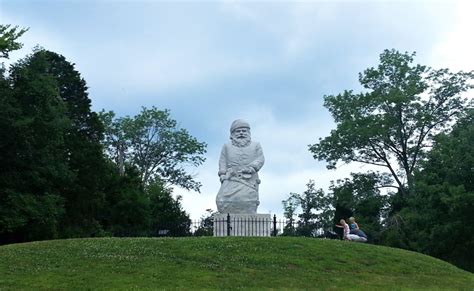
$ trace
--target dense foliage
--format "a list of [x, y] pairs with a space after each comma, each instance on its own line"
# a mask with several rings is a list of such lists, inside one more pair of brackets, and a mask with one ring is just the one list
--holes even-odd
[[444, 259], [469, 270], [474, 272], [474, 255], [472, 251], [474, 247], [474, 219], [473, 215], [474, 203], [474, 111], [470, 110], [468, 114], [457, 123], [451, 133], [437, 135], [435, 145], [428, 155], [428, 160], [422, 164], [422, 168], [415, 174], [416, 180], [416, 191], [408, 202], [408, 206], [402, 210], [400, 214], [404, 217], [403, 232], [408, 248]]
[[[188, 235], [190, 226], [188, 214], [183, 211], [179, 198], [174, 198], [171, 190], [160, 177], [152, 174], [144, 184], [142, 163], [125, 163], [121, 167], [104, 153], [104, 146], [107, 142], [108, 127], [91, 108], [91, 101], [88, 95], [86, 82], [75, 68], [64, 56], [38, 47], [28, 56], [12, 65], [7, 71], [2, 64], [0, 75], [0, 182], [0, 243], [6, 243], [58, 238], [101, 236], [107, 235], [122, 236], [146, 236], [159, 234], [159, 230], [166, 230], [169, 235]], [[206, 145], [199, 143], [183, 129], [164, 132], [169, 137], [165, 141], [166, 157], [154, 150], [146, 157], [167, 166], [165, 178], [183, 175], [170, 182], [190, 188], [198, 188], [199, 183], [187, 177], [177, 165], [190, 160], [195, 166], [200, 164], [202, 157], [191, 155], [195, 152], [203, 153]], [[16, 41], [26, 30], [0, 25], [0, 57], [7, 57], [10, 51], [20, 48], [21, 44]], [[169, 117], [169, 111], [159, 111], [155, 109], [140, 114], [141, 119], [128, 122], [148, 121], [142, 118], [145, 113], [162, 113], [168, 125], [174, 130], [176, 122]], [[128, 131], [126, 136], [139, 139], [143, 131], [137, 127], [134, 136]], [[195, 143], [191, 145], [185, 143], [190, 141]]]
[[10, 77], [2, 76], [1, 97], [4, 105], [0, 107], [1, 124], [0, 133], [0, 229], [1, 241], [19, 241], [54, 237], [58, 235], [60, 225], [59, 220], [65, 212], [64, 206], [65, 202], [61, 190], [69, 186], [74, 179], [74, 175], [67, 163], [67, 148], [64, 137], [71, 128], [71, 124], [66, 116], [66, 105], [59, 95], [54, 77], [50, 75], [41, 73], [44, 63], [44, 59], [31, 56], [23, 62], [12, 68]]

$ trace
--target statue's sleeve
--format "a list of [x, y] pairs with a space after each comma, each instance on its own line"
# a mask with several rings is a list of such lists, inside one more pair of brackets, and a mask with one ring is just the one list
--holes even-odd
[[218, 174], [219, 176], [224, 175], [226, 174], [227, 170], [227, 153], [226, 146], [225, 144], [222, 148], [220, 157], [219, 162], [219, 169]]
[[255, 157], [254, 161], [250, 164], [251, 167], [255, 169], [256, 173], [257, 172], [261, 169], [264, 164], [265, 161], [262, 148], [259, 142], [258, 144], [257, 142], [255, 152]]

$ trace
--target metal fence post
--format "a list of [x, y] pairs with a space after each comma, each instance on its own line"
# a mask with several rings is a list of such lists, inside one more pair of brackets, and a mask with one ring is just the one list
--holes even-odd
[[277, 227], [276, 214], [274, 214], [273, 221], [273, 236], [277, 236]]
[[230, 236], [231, 224], [230, 219], [230, 215], [228, 212], [227, 219], [227, 236]]

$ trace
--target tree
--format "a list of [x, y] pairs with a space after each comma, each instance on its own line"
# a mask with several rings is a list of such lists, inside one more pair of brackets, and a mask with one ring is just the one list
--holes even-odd
[[284, 212], [284, 216], [286, 220], [286, 223], [283, 230], [283, 235], [295, 235], [296, 233], [295, 222], [295, 217], [297, 209], [299, 205], [299, 194], [295, 193], [290, 193], [288, 198], [287, 199], [282, 201]]
[[0, 58], [9, 58], [9, 53], [12, 51], [17, 50], [22, 48], [22, 43], [18, 42], [17, 43], [17, 39], [21, 37], [28, 29], [21, 28], [20, 30], [18, 26], [11, 27], [11, 25], [0, 25]]
[[[54, 80], [47, 76], [38, 76], [29, 70], [22, 70], [22, 76], [14, 81], [5, 75], [5, 69], [2, 62], [0, 69], [0, 143], [0, 182], [0, 243], [7, 243], [40, 239], [48, 239], [57, 237], [61, 219], [64, 212], [64, 202], [58, 190], [58, 186], [69, 180], [69, 174], [63, 153], [64, 145], [62, 134], [68, 127], [67, 120], [63, 117], [64, 105], [57, 97]], [[28, 30], [8, 25], [0, 25], [0, 58], [8, 58], [10, 52], [21, 48], [22, 44], [16, 40]], [[36, 82], [29, 82], [28, 79], [36, 79]]]
[[[102, 231], [98, 218], [104, 204], [103, 177], [106, 173], [103, 152], [101, 142], [103, 129], [97, 114], [91, 111], [86, 84], [74, 67], [63, 56], [37, 47], [32, 54], [14, 64], [11, 68], [5, 87], [12, 91], [6, 101], [4, 118], [0, 122], [7, 127], [1, 130], [0, 136], [9, 136], [1, 143], [2, 155], [1, 159], [4, 179], [0, 189], [8, 193], [11, 209], [16, 211], [18, 220], [28, 226], [34, 226], [36, 222], [43, 221], [41, 217], [29, 210], [36, 207], [19, 204], [12, 205], [13, 201], [32, 201], [28, 205], [35, 205], [58, 212], [50, 217], [61, 219], [55, 223], [59, 230], [50, 233], [64, 237], [93, 235]], [[53, 203], [56, 207], [45, 205], [46, 202]], [[33, 195], [26, 200], [22, 195]], [[47, 238], [46, 231], [42, 235]], [[21, 219], [28, 213], [27, 218]], [[50, 195], [55, 195], [46, 199]]]
[[106, 135], [104, 143], [108, 153], [121, 169], [126, 163], [138, 169], [143, 185], [148, 186], [158, 180], [168, 185], [176, 185], [188, 189], [199, 191], [201, 184], [194, 180], [193, 176], [187, 172], [185, 166], [200, 166], [205, 160], [204, 156], [206, 144], [191, 136], [185, 129], [179, 128], [176, 121], [171, 118], [168, 110], [161, 111], [156, 108], [148, 109], [144, 107], [140, 113], [133, 118], [128, 116], [116, 119], [114, 112], [101, 112], [101, 116], [106, 128]]
[[474, 72], [464, 72], [452, 73], [446, 69], [435, 70], [421, 65], [412, 65], [414, 54], [403, 53], [393, 50], [385, 50], [380, 56], [380, 65], [376, 68], [369, 68], [359, 75], [359, 81], [368, 92], [356, 94], [351, 91], [345, 91], [338, 95], [325, 96], [324, 106], [330, 111], [337, 125], [330, 135], [309, 148], [316, 159], [327, 161], [330, 169], [336, 167], [338, 160], [346, 163], [359, 162], [384, 167], [390, 172], [402, 196], [411, 193], [414, 185], [413, 174], [420, 160], [422, 160], [433, 141], [433, 136], [448, 129], [452, 122], [464, 111], [467, 100], [461, 97], [462, 93], [473, 87], [469, 82], [474, 78]]
[[[284, 230], [284, 235], [293, 235], [293, 234], [305, 236], [315, 236], [319, 230], [329, 228], [332, 223], [331, 219], [332, 217], [331, 199], [326, 195], [322, 189], [316, 189], [314, 180], [310, 180], [307, 184], [307, 189], [301, 194], [295, 193], [291, 193], [288, 199], [282, 201], [285, 212], [285, 217], [289, 220]], [[297, 215], [298, 217], [297, 228], [293, 230], [293, 217], [297, 208], [301, 208], [301, 213]]]
[[[74, 64], [69, 63], [62, 55], [39, 48], [31, 55], [14, 66], [11, 74], [14, 84], [22, 80], [25, 70], [30, 72], [36, 76], [24, 80], [41, 86], [41, 78], [50, 78], [53, 83], [52, 88], [57, 98], [64, 106], [63, 116], [68, 122], [68, 128], [62, 133], [65, 146], [64, 152], [68, 167], [73, 173], [72, 180], [61, 189], [61, 194], [65, 199], [66, 214], [62, 225], [67, 237], [73, 235], [87, 236], [99, 231], [97, 227], [98, 223], [97, 219], [104, 201], [104, 194], [101, 190], [103, 177], [106, 168], [101, 142], [103, 135], [103, 127], [97, 114], [91, 110], [91, 101], [88, 95], [86, 82], [81, 77], [79, 72], [74, 68]], [[20, 92], [18, 98], [27, 102], [24, 92]]]
[[66, 105], [59, 95], [56, 81], [51, 75], [40, 72], [40, 68], [45, 64], [44, 60], [32, 61], [30, 57], [19, 62], [10, 69], [10, 78], [2, 78], [3, 102], [0, 111], [0, 162], [2, 166], [0, 170], [0, 240], [4, 242], [13, 242], [52, 238], [58, 237], [64, 210], [64, 200], [62, 196], [62, 190], [70, 184], [73, 178], [73, 173], [68, 166], [67, 159], [66, 144], [64, 138], [70, 127], [70, 122], [65, 115]]
[[215, 212], [211, 209], [206, 209], [206, 214], [202, 216], [201, 217], [199, 226], [194, 233], [194, 236], [213, 236], [214, 225], [213, 224]]
[[191, 225], [191, 221], [188, 214], [182, 209], [181, 201], [182, 197], [178, 195], [175, 200], [172, 195], [172, 189], [168, 188], [158, 181], [156, 181], [148, 187], [147, 194], [150, 200], [151, 208], [151, 235], [156, 236], [187, 236], [191, 234], [190, 229]]
[[117, 171], [115, 165], [110, 160], [108, 163], [108, 175], [105, 176], [104, 184], [105, 204], [99, 216], [99, 220], [106, 234], [110, 232], [113, 236], [124, 237], [149, 236], [151, 231], [151, 210], [150, 199], [141, 185], [141, 181], [138, 172], [133, 168], [128, 167], [121, 176]]
[[470, 109], [466, 115], [454, 127], [451, 133], [436, 136], [433, 150], [429, 152], [427, 161], [423, 162], [421, 170], [416, 173], [416, 193], [408, 200], [408, 205], [401, 212], [405, 218], [402, 225], [407, 242], [407, 248], [434, 256], [450, 262], [469, 271], [474, 271], [474, 256], [471, 250], [474, 248], [474, 219], [472, 215], [472, 209], [474, 209], [474, 182], [472, 174], [474, 167], [474, 110]]

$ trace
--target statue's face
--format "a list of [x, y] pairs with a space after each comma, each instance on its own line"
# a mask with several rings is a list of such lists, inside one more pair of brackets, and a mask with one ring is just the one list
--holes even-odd
[[231, 139], [234, 145], [242, 147], [243, 146], [245, 146], [249, 144], [251, 140], [250, 130], [249, 128], [241, 127], [242, 128], [237, 128], [233, 131], [231, 135]]
[[233, 131], [233, 134], [235, 138], [240, 139], [244, 139], [250, 137], [250, 130], [248, 128], [242, 127], [243, 128], [238, 128]]

